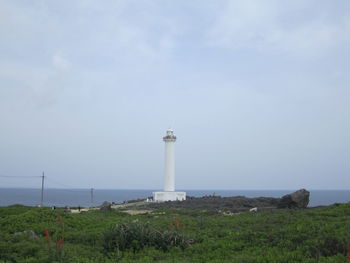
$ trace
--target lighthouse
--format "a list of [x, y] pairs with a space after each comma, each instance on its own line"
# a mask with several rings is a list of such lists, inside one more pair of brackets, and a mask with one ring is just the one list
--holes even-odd
[[173, 191], [175, 191], [175, 156], [174, 149], [175, 145], [176, 137], [171, 129], [168, 129], [164, 138], [163, 136], [163, 140], [165, 143], [165, 155], [164, 176], [164, 191], [168, 192]]
[[165, 143], [164, 174], [164, 185], [163, 192], [153, 192], [153, 200], [157, 202], [172, 201], [181, 201], [186, 199], [186, 192], [176, 192], [175, 189], [175, 147], [176, 137], [172, 129], [168, 129], [165, 136], [162, 138]]

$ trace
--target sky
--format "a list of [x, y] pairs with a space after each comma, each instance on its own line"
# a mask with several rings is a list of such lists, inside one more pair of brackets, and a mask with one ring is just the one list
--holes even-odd
[[163, 189], [164, 145], [162, 138], [170, 126], [177, 136], [176, 149], [176, 189], [350, 189], [350, 0], [300, 0], [120, 0], [34, 1], [0, 0], [0, 176], [0, 187], [40, 187], [41, 179], [27, 176], [39, 176], [45, 171], [47, 187], [70, 188], [145, 189]]

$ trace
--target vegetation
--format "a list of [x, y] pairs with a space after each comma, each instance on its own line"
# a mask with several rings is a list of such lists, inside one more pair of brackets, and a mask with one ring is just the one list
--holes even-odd
[[180, 247], [184, 249], [190, 245], [191, 240], [187, 239], [184, 235], [180, 234], [175, 230], [164, 230], [166, 231], [159, 230], [153, 227], [147, 223], [145, 224], [137, 222], [125, 223], [116, 225], [107, 230], [103, 232], [102, 237], [102, 246], [106, 252], [117, 251], [117, 252], [132, 249], [133, 252], [139, 251], [147, 247], [154, 247], [163, 251], [167, 251], [173, 247]]
[[186, 197], [186, 201], [178, 201], [158, 203], [148, 203], [142, 206], [146, 208], [159, 209], [197, 209], [203, 209], [211, 211], [225, 210], [229, 210], [235, 212], [245, 211], [249, 208], [253, 208], [255, 207], [271, 209], [272, 208], [277, 208], [278, 205], [281, 199], [280, 198], [264, 197], [260, 197], [250, 198], [243, 196], [223, 197], [216, 195], [208, 195], [210, 196], [196, 197]]
[[91, 211], [79, 214], [66, 213], [61, 209], [40, 208], [20, 206], [0, 207], [0, 263], [9, 262], [24, 262], [28, 263], [43, 262], [79, 262], [83, 263], [136, 262], [209, 262], [260, 263], [291, 263], [302, 262], [311, 263], [322, 262], [327, 263], [350, 262], [346, 260], [350, 233], [350, 203], [302, 210], [267, 210], [254, 213], [244, 212], [227, 216], [216, 211], [184, 209], [176, 210], [156, 210], [146, 214], [132, 216], [117, 210], [109, 211]]

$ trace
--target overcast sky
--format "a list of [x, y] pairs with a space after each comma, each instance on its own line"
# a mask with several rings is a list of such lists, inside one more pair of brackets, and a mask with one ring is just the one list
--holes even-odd
[[[10, 176], [40, 176], [43, 170], [47, 174], [47, 187], [85, 187], [123, 189], [161, 189], [163, 184], [164, 146], [162, 139], [167, 128], [172, 127], [178, 138], [176, 145], [176, 189], [297, 189], [303, 187], [310, 189], [350, 189], [350, 0], [244, 0], [240, 1], [200, 0], [38, 1], [0, 0], [0, 174]], [[12, 178], [0, 178], [0, 186], [40, 187], [40, 179]]]

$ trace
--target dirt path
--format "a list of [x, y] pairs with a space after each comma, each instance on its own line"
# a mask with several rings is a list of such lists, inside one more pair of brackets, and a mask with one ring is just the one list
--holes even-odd
[[[127, 210], [123, 210], [121, 211], [131, 215], [144, 214], [152, 212], [152, 210], [137, 209], [137, 207], [138, 207], [145, 204], [147, 202], [143, 201], [139, 201], [141, 202], [136, 202], [120, 204], [112, 205], [111, 206], [112, 209], [120, 209], [131, 208]], [[79, 214], [83, 212], [86, 212], [90, 210], [98, 210], [101, 208], [97, 207], [92, 207], [90, 208], [81, 208], [80, 210], [78, 209], [72, 209], [71, 208], [70, 213], [75, 214]]]

